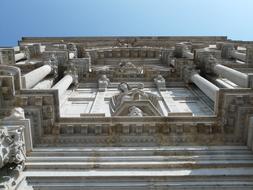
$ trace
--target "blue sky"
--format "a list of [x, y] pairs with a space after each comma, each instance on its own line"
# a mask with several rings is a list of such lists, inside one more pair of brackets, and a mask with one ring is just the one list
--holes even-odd
[[112, 35], [117, 36], [127, 36], [132, 35], [137, 36], [160, 35], [158, 36], [207, 35], [224, 35], [231, 39], [240, 40], [253, 40], [253, 0], [1, 0], [0, 5], [0, 16], [1, 20], [0, 29], [0, 46], [9, 46], [16, 45], [18, 40], [23, 36], [108, 36]]

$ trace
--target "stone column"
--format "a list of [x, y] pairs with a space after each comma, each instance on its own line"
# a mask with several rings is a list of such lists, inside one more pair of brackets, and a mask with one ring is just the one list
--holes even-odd
[[219, 88], [212, 83], [207, 80], [201, 76], [196, 72], [193, 71], [190, 78], [193, 83], [197, 86], [211, 99], [215, 102], [216, 98], [216, 95], [219, 90]]
[[190, 59], [193, 59], [194, 58], [194, 54], [192, 53], [188, 50], [184, 50], [183, 53], [183, 57]]
[[30, 59], [30, 51], [28, 47], [26, 45], [21, 52], [16, 54], [15, 55], [15, 60], [16, 62], [23, 59]]
[[15, 54], [15, 60], [16, 62], [23, 59], [26, 59], [26, 54], [22, 52], [20, 53]]
[[216, 95], [219, 90], [219, 88], [215, 85], [206, 79], [199, 75], [197, 71], [191, 68], [188, 67], [184, 69], [184, 78], [187, 83], [192, 82], [201, 89], [202, 93], [203, 92], [211, 99], [215, 102], [216, 99]]
[[245, 88], [249, 87], [248, 76], [247, 74], [240, 72], [236, 70], [223, 65], [219, 64], [216, 58], [215, 58], [211, 55], [209, 55], [204, 61], [205, 66], [205, 70], [207, 73], [212, 72], [225, 78], [242, 87], [246, 87]]
[[52, 87], [54, 79], [53, 78], [51, 79], [47, 79], [40, 82], [33, 87], [33, 89], [50, 89]]
[[221, 56], [226, 59], [232, 58], [237, 59], [244, 62], [246, 61], [246, 54], [242, 53], [241, 53], [236, 50], [235, 49], [233, 44], [223, 44], [221, 50]]
[[194, 58], [194, 57], [193, 53], [191, 53], [187, 45], [183, 43], [178, 43], [177, 45], [176, 43], [175, 49], [175, 53], [177, 57], [192, 59]]
[[61, 97], [69, 87], [72, 83], [73, 83], [77, 84], [78, 80], [77, 82], [78, 76], [76, 70], [73, 66], [65, 72], [65, 76], [57, 83], [52, 87], [52, 89], [56, 89], [58, 90], [58, 94], [60, 98]]
[[52, 65], [51, 67], [49, 64], [45, 64], [47, 65], [44, 65], [26, 74], [22, 77], [22, 81], [23, 85], [22, 83], [23, 88], [29, 88], [27, 89], [31, 88], [39, 82], [44, 78], [50, 73], [53, 71]]
[[232, 58], [237, 59], [244, 62], [246, 61], [246, 54], [238, 52], [239, 51], [234, 50], [230, 52], [232, 53], [231, 54]]
[[48, 74], [53, 73], [55, 77], [57, 74], [57, 67], [58, 63], [57, 59], [54, 54], [53, 54], [47, 62], [46, 64], [26, 74], [22, 77], [23, 88], [30, 88], [34, 87], [34, 86], [48, 75]]
[[248, 75], [246, 74], [235, 70], [220, 64], [215, 64], [213, 68], [214, 73], [215, 73], [223, 77], [228, 79], [229, 80], [242, 87], [248, 88]]

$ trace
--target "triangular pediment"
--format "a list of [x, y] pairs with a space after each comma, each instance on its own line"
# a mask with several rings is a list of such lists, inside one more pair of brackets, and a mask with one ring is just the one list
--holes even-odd
[[143, 116], [160, 116], [162, 115], [159, 111], [151, 102], [152, 101], [146, 100], [143, 100], [139, 101], [126, 101], [122, 102], [122, 104], [117, 108], [113, 114], [113, 116], [129, 116], [129, 108], [133, 106], [135, 106], [142, 110], [143, 114]]

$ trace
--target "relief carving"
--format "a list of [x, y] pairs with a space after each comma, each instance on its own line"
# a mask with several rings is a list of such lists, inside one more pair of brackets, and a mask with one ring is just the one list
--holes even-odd
[[4, 118], [4, 120], [18, 120], [25, 119], [25, 117], [23, 108], [19, 107], [16, 107], [12, 109], [10, 116]]
[[135, 106], [131, 106], [129, 109], [129, 115], [128, 113], [129, 116], [138, 117], [142, 117], [143, 115], [143, 111], [139, 108]]
[[12, 187], [16, 185], [16, 181], [20, 175], [20, 174], [24, 168], [24, 164], [26, 157], [23, 132], [24, 134], [24, 128], [23, 126], [13, 127], [5, 126], [1, 126], [0, 129], [0, 175], [2, 178], [0, 182], [0, 187], [1, 185], [5, 187], [5, 189], [12, 189]]

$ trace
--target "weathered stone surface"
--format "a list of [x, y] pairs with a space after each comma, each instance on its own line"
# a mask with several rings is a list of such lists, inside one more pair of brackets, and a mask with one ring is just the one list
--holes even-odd
[[[224, 37], [71, 37], [67, 38], [23, 38], [17, 48], [0, 48], [0, 112], [1, 146], [0, 163], [2, 179], [0, 188], [19, 189], [70, 189], [111, 189], [252, 189], [253, 165], [252, 143], [253, 87], [251, 42], [236, 41], [228, 40]], [[21, 78], [25, 79], [21, 86]]]

